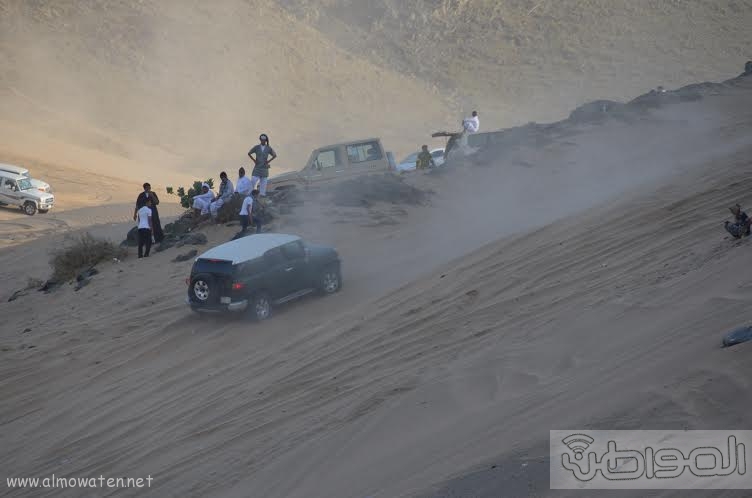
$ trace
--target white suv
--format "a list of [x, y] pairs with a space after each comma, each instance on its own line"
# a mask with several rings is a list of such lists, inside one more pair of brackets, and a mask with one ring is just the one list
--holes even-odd
[[20, 208], [28, 215], [33, 215], [38, 211], [41, 213], [46, 213], [53, 207], [54, 201], [54, 196], [50, 194], [44, 193], [33, 187], [30, 180], [23, 176], [1, 171], [0, 172], [0, 206], [8, 206]]
[[32, 187], [44, 193], [50, 193], [52, 190], [50, 185], [43, 181], [32, 178], [28, 169], [20, 166], [0, 163], [0, 174], [8, 173], [22, 176], [30, 180]]

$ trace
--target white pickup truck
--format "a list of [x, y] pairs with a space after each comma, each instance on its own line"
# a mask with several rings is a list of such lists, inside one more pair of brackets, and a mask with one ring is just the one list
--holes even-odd
[[0, 163], [0, 174], [7, 173], [13, 174], [25, 177], [30, 181], [33, 188], [45, 193], [51, 193], [52, 190], [49, 184], [40, 180], [32, 178], [28, 169], [21, 166]]
[[32, 216], [37, 212], [44, 213], [48, 212], [53, 207], [54, 201], [54, 196], [48, 193], [45, 193], [33, 187], [30, 180], [23, 176], [11, 173], [0, 171], [0, 206], [8, 206], [22, 209], [27, 215]]

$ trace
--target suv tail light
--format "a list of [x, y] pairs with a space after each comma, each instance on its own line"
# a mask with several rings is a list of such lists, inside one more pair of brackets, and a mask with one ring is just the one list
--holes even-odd
[[232, 285], [232, 290], [240, 290], [244, 288], [246, 286], [242, 283], [238, 282], [234, 282]]

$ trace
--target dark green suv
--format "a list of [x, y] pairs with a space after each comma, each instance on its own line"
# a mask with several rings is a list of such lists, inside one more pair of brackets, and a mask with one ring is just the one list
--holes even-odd
[[331, 294], [340, 290], [342, 282], [340, 257], [334, 248], [312, 245], [295, 235], [269, 233], [249, 235], [220, 245], [211, 249], [197, 257], [187, 280], [188, 288], [187, 304], [196, 312], [245, 312], [258, 321], [271, 317], [272, 307], [312, 293]]

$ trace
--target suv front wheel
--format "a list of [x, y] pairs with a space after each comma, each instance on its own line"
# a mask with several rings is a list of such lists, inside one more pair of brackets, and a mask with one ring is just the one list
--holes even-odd
[[326, 268], [319, 277], [319, 291], [323, 294], [332, 294], [338, 292], [341, 287], [341, 273], [339, 268], [333, 265], [332, 267]]
[[23, 206], [23, 210], [26, 215], [32, 216], [36, 213], [37, 209], [37, 207], [35, 203], [30, 201], [26, 201]]

